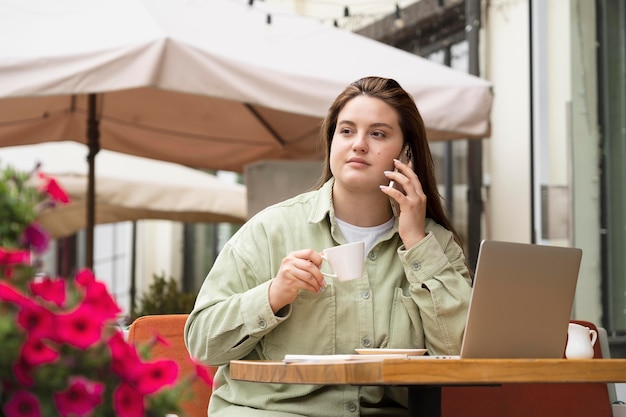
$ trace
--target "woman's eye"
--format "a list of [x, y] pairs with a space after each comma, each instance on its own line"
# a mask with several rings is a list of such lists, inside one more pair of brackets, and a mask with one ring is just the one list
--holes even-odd
[[379, 131], [375, 131], [370, 134], [373, 136], [379, 138], [384, 138], [386, 135], [385, 136], [384, 132]]
[[340, 128], [340, 133], [345, 135], [346, 134], [350, 134], [352, 132], [351, 129], [347, 128]]

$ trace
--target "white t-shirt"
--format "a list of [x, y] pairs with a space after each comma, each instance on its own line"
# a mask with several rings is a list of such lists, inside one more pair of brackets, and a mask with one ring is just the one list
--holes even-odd
[[393, 217], [385, 223], [371, 227], [361, 227], [353, 225], [336, 218], [337, 225], [348, 243], [363, 241], [365, 242], [365, 257], [371, 249], [385, 233], [392, 229], [395, 217]]

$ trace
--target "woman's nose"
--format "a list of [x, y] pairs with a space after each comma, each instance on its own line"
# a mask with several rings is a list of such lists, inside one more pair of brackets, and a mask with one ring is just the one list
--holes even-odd
[[352, 148], [357, 151], [366, 151], [367, 149], [367, 144], [365, 135], [361, 134], [357, 134], [359, 135], [355, 135], [355, 136]]

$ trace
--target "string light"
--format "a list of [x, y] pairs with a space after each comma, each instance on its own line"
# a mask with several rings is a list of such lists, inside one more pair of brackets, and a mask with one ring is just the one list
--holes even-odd
[[[402, 29], [405, 25], [404, 19], [402, 17], [402, 10], [398, 2], [395, 5], [395, 11], [387, 14], [378, 7], [376, 13], [355, 13], [351, 11], [349, 6], [345, 5], [343, 9], [343, 24], [342, 22], [342, 18], [319, 18], [320, 21], [326, 21], [338, 28], [341, 26], [345, 27], [350, 26], [358, 26], [360, 22], [371, 20], [375, 21], [378, 18], [393, 13], [394, 19], [394, 26], [398, 29]], [[271, 13], [267, 12], [266, 19], [266, 24], [271, 26], [273, 18], [272, 15], [281, 14], [280, 12], [272, 11]], [[372, 0], [358, 3], [359, 6], [368, 5], [375, 5], [380, 6], [381, 2], [380, 0]], [[329, 5], [336, 3], [325, 0], [307, 0], [308, 2]], [[247, 0], [247, 4], [251, 7], [255, 5], [255, 0]], [[442, 5], [446, 2], [443, 0], [438, 0], [438, 4]]]
[[397, 29], [402, 29], [404, 26], [404, 21], [401, 14], [401, 10], [399, 5], [397, 2], [395, 8], [395, 15], [394, 24]]

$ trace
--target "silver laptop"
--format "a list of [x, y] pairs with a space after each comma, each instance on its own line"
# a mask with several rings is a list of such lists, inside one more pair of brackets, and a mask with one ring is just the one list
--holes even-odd
[[582, 253], [581, 249], [485, 240], [481, 243], [460, 358], [562, 358], [565, 349], [568, 325], [571, 315]]

